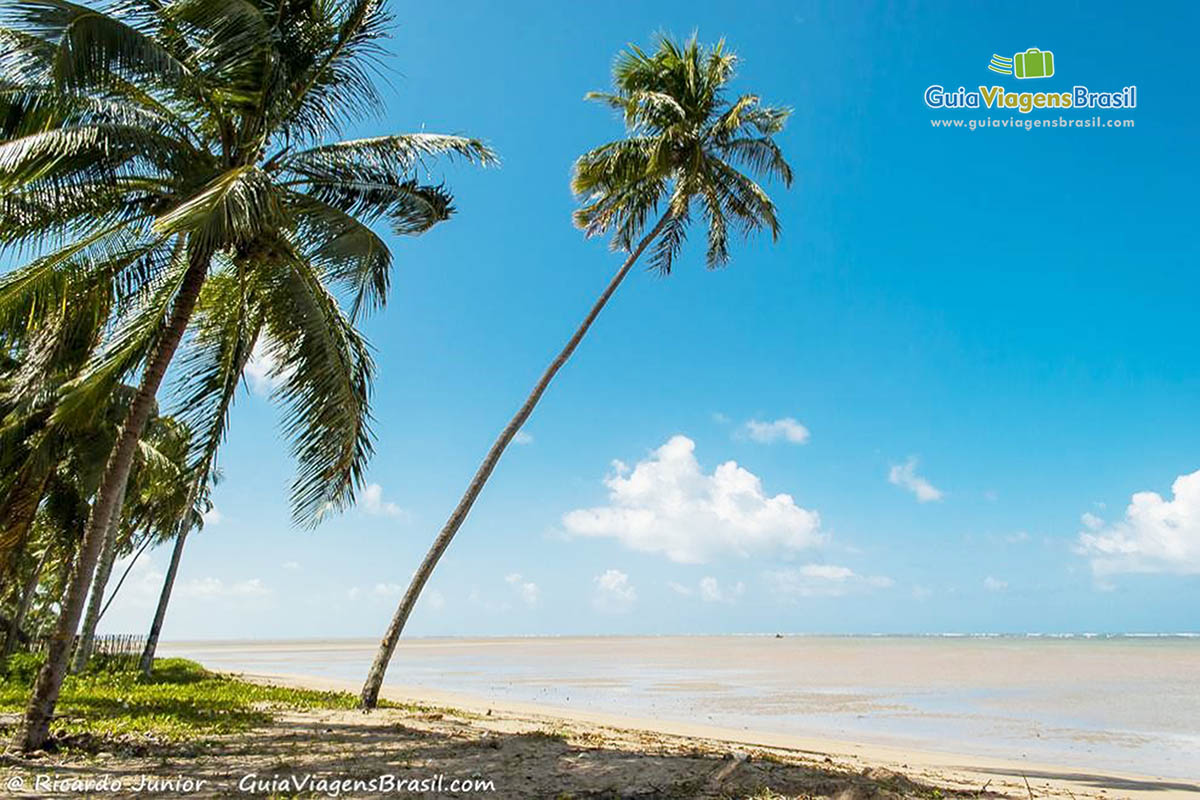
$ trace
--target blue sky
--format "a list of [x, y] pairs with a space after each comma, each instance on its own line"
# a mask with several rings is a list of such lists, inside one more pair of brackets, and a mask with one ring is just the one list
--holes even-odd
[[[1200, 351], [1196, 350], [1196, 94], [1191, 74], [1196, 6], [1012, 3], [984, 8], [958, 3], [648, 3], [605, 6], [462, 2], [450, 14], [438, 5], [397, 3], [386, 116], [357, 132], [466, 132], [486, 139], [504, 158], [500, 170], [435, 169], [457, 193], [459, 216], [422, 238], [398, 241], [391, 303], [366, 326], [378, 353], [377, 452], [368, 479], [376, 486], [360, 506], [310, 532], [290, 528], [286, 497], [292, 469], [272, 404], [252, 387], [237, 403], [216, 501], [219, 518], [189, 542], [166, 637], [379, 636], [406, 581], [494, 437], [620, 262], [600, 241], [585, 242], [570, 223], [569, 167], [578, 153], [621, 134], [619, 121], [581, 96], [604, 87], [617, 50], [661, 30], [725, 39], [743, 58], [738, 85], [796, 110], [780, 141], [799, 177], [790, 192], [773, 186], [785, 232], [777, 245], [761, 239], [738, 246], [728, 270], [709, 273], [693, 246], [669, 278], [634, 272], [526, 426], [532, 441], [511, 448], [432, 581], [409, 629], [419, 635], [720, 632], [1195, 631], [1200, 594], [1200, 480], [1173, 482], [1200, 469]], [[931, 112], [921, 99], [929, 84], [1026, 90], [1138, 86], [1138, 108], [1105, 115], [1136, 120], [1134, 129], [933, 130], [931, 118], [1019, 117], [1015, 112]], [[142, 630], [168, 553], [158, 550], [142, 562], [103, 625], [110, 630]], [[1044, 81], [1015, 81], [986, 71], [990, 55], [1052, 49], [1058, 74]], [[737, 513], [713, 513], [726, 500]]]

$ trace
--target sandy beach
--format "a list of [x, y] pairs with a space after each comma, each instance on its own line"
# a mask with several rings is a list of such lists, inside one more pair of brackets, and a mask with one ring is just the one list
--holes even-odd
[[[218, 736], [186, 745], [138, 747], [135, 740], [99, 750], [82, 759], [67, 752], [8, 764], [6, 785], [13, 796], [88, 795], [213, 798], [260, 795], [275, 798], [319, 798], [323, 796], [429, 796], [434, 799], [488, 796], [510, 800], [745, 800], [963, 798], [1160, 799], [1200, 795], [1200, 784], [1103, 770], [1077, 770], [1036, 763], [756, 732], [490, 700], [389, 685], [383, 695], [394, 704], [367, 714], [357, 710], [278, 711], [271, 723], [243, 734]], [[242, 678], [267, 684], [353, 691], [353, 682], [304, 675], [246, 674]]]
[[[1200, 797], [1200, 782], [1100, 770], [1084, 770], [1030, 761], [898, 748], [884, 745], [792, 736], [595, 712], [575, 711], [543, 705], [493, 701], [456, 693], [389, 685], [383, 696], [396, 702], [432, 705], [445, 710], [439, 721], [449, 719], [465, 726], [466, 735], [485, 740], [490, 735], [523, 736], [547, 732], [567, 744], [583, 745], [582, 754], [595, 749], [622, 754], [624, 763], [605, 771], [604, 780], [637, 797], [638, 786], [667, 783], [675, 765], [661, 761], [674, 753], [697, 758], [739, 760], [748, 757], [748, 763], [796, 768], [796, 775], [780, 774], [773, 783], [761, 774], [727, 782], [719, 791], [756, 781], [776, 792], [796, 791], [797, 782], [813, 792], [813, 781], [845, 784], [835, 794], [855, 786], [852, 776], [864, 776], [869, 784], [912, 781], [925, 787], [974, 795], [992, 793], [1004, 796], [1127, 798]], [[320, 689], [356, 690], [352, 682], [310, 676], [246, 674], [250, 680]], [[503, 796], [554, 797], [571, 786], [572, 776], [552, 771], [561, 783], [526, 795], [511, 786]], [[349, 713], [331, 715], [330, 720], [368, 733], [369, 717]], [[874, 796], [877, 787], [864, 786], [860, 796]], [[513, 778], [506, 768], [501, 768], [502, 777]]]
[[[368, 714], [348, 708], [273, 709], [270, 721], [245, 732], [170, 744], [127, 738], [81, 752], [40, 753], [26, 760], [5, 756], [0, 774], [9, 795], [27, 797], [84, 796], [215, 798], [237, 796], [284, 798], [411, 796], [446, 798], [493, 797], [517, 800], [876, 800], [963, 798], [1047, 798], [1109, 800], [1200, 796], [1200, 784], [1101, 770], [1079, 770], [1035, 763], [770, 734], [503, 702], [389, 685], [383, 692], [388, 703]], [[310, 676], [246, 674], [241, 678], [259, 683], [324, 690], [353, 690], [352, 682]]]
[[[981, 788], [1025, 796], [1162, 797], [1200, 793], [1195, 731], [1199, 642], [1187, 639], [1105, 639], [836, 637], [628, 637], [624, 638], [434, 639], [406, 641], [397, 655], [384, 692], [387, 698], [462, 710], [468, 737], [505, 732], [555, 731], [576, 742], [592, 741], [618, 749], [647, 738], [673, 748], [701, 747], [710, 757], [763, 750], [773, 758], [834, 767], [849, 775], [882, 768], [933, 786], [973, 792]], [[331, 641], [173, 643], [164, 650], [263, 681], [355, 691], [371, 642]], [[338, 724], [368, 724], [350, 714]]]

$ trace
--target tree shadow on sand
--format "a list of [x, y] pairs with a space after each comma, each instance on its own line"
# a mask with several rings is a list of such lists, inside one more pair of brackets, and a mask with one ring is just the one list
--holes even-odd
[[[692, 747], [684, 739], [630, 731], [587, 732], [550, 730], [493, 731], [448, 714], [395, 712], [370, 715], [288, 715], [271, 726], [246, 735], [221, 737], [206, 745], [169, 746], [151, 754], [128, 755], [119, 743], [91, 744], [100, 750], [83, 760], [79, 751], [50, 759], [6, 760], [8, 774], [24, 776], [31, 791], [37, 774], [84, 778], [108, 775], [138, 797], [178, 797], [178, 787], [142, 786], [143, 776], [192, 778], [205, 784], [190, 797], [222, 797], [248, 794], [248, 780], [272, 787], [266, 797], [329, 797], [328, 784], [313, 783], [319, 779], [345, 781], [340, 797], [380, 796], [379, 787], [352, 783], [392, 775], [397, 780], [427, 780], [426, 790], [395, 791], [394, 796], [572, 800], [735, 799], [826, 798], [853, 800], [900, 798], [999, 797], [998, 793], [941, 789], [880, 768], [860, 774], [831, 763], [822, 755], [748, 749], [721, 752], [710, 741]], [[492, 781], [492, 790], [454, 790], [454, 781]]]

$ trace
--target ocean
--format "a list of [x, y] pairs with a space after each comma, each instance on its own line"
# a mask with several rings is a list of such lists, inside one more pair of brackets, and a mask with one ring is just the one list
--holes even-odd
[[[790, 636], [545, 637], [468, 639], [408, 639], [401, 642], [389, 670], [387, 683], [552, 707], [703, 724], [717, 727], [870, 743], [1174, 778], [1200, 778], [1200, 637], [1171, 635], [1128, 636]], [[189, 657], [217, 670], [305, 675], [361, 682], [372, 659], [375, 640], [331, 640], [170, 642], [163, 645], [159, 655]]]

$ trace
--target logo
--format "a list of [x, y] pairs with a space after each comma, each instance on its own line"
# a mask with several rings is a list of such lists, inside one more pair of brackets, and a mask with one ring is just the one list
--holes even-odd
[[999, 74], [1012, 75], [1019, 79], [1047, 78], [1055, 75], [1054, 56], [1051, 51], [1043, 51], [1036, 48], [1030, 48], [1023, 52], [1017, 53], [1010, 58], [993, 53], [988, 69]]
[[[961, 84], [954, 89], [939, 83], [927, 86], [924, 96], [925, 104], [933, 109], [985, 109], [1002, 111], [1011, 110], [1023, 114], [1048, 112], [1057, 113], [1065, 109], [1132, 109], [1137, 107], [1137, 85], [1131, 85], [1108, 91], [1095, 91], [1083, 84], [1037, 87], [1038, 91], [1011, 91], [1000, 85], [978, 85], [974, 91]], [[1052, 51], [1031, 47], [1010, 57], [994, 53], [986, 67], [989, 71], [1021, 80], [1054, 78], [1056, 74], [1056, 59]]]
[[1012, 71], [1013, 59], [995, 54], [994, 53], [988, 67], [991, 71], [1002, 74], [1011, 75]]

